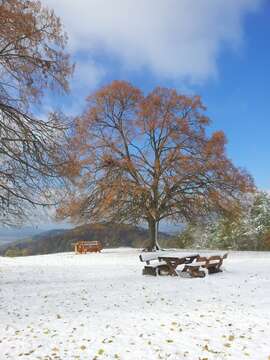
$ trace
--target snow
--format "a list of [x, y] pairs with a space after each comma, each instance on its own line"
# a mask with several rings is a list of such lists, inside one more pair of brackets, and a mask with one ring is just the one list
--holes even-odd
[[159, 359], [182, 360], [241, 359], [268, 360], [270, 355], [270, 253], [242, 252], [232, 252], [224, 263], [224, 272], [202, 278], [160, 277], [142, 276], [143, 263], [139, 261], [139, 251], [132, 249], [110, 249], [98, 254], [77, 255], [70, 253], [14, 258], [0, 258], [0, 359], [37, 359], [90, 360], [94, 359], [153, 360]]

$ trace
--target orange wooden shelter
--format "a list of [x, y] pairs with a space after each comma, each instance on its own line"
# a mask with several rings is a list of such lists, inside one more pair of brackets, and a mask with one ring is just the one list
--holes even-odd
[[100, 242], [98, 241], [82, 241], [82, 240], [73, 244], [74, 246], [74, 250], [76, 254], [85, 254], [89, 252], [99, 252], [102, 250], [102, 246]]

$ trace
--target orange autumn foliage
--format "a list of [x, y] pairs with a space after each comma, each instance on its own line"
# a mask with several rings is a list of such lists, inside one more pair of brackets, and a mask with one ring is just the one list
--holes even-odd
[[157, 88], [145, 97], [140, 90], [123, 81], [115, 81], [91, 95], [87, 101], [87, 110], [75, 120], [74, 127], [68, 146], [74, 165], [79, 172], [70, 172], [69, 177], [76, 188], [76, 203], [72, 197], [61, 207], [68, 210], [65, 215], [79, 221], [93, 221], [102, 220], [134, 222], [148, 221], [151, 237], [150, 249], [155, 245], [155, 224], [164, 219], [171, 221], [181, 221], [207, 215], [214, 212], [232, 212], [237, 208], [242, 193], [252, 191], [254, 186], [251, 178], [245, 171], [234, 166], [226, 155], [225, 148], [226, 140], [223, 131], [217, 132], [208, 137], [206, 129], [210, 121], [205, 114], [205, 108], [199, 96], [186, 96], [171, 89]]

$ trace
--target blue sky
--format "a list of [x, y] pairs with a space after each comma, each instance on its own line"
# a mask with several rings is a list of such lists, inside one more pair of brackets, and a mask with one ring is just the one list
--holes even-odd
[[116, 79], [128, 80], [146, 92], [157, 86], [173, 87], [184, 92], [200, 94], [207, 108], [207, 112], [212, 120], [211, 128], [224, 130], [228, 140], [228, 155], [237, 165], [246, 168], [253, 176], [258, 187], [266, 190], [270, 189], [269, 143], [270, 125], [270, 49], [269, 45], [270, 33], [270, 2], [266, 0], [147, 0], [118, 0], [112, 1], [98, 0], [77, 0], [76, 4], [68, 0], [44, 0], [43, 3], [54, 9], [61, 18], [69, 37], [68, 49], [76, 63], [76, 69], [72, 83], [72, 93], [67, 97], [50, 97], [45, 100], [44, 112], [55, 107], [71, 115], [77, 114], [83, 109], [85, 97], [100, 86]]
[[269, 22], [270, 16], [270, 1], [264, 4], [259, 14], [248, 16], [245, 23], [245, 32], [243, 48], [237, 54], [226, 51], [218, 61], [219, 71], [219, 79], [215, 82], [210, 82], [199, 90], [208, 108], [209, 114], [213, 121], [214, 128], [220, 128], [224, 130], [228, 139], [228, 153], [237, 165], [245, 167], [254, 177], [258, 187], [266, 190], [270, 189], [270, 148], [269, 144], [270, 124], [270, 109], [269, 105], [270, 95], [270, 26]]

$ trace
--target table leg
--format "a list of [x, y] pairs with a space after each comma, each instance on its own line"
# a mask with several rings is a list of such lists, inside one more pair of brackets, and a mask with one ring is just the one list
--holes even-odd
[[176, 270], [177, 265], [178, 266], [177, 262], [176, 264], [171, 263], [170, 261], [166, 260], [166, 263], [169, 269], [169, 274], [172, 276], [179, 276], [179, 275]]

